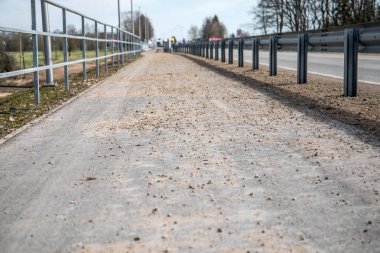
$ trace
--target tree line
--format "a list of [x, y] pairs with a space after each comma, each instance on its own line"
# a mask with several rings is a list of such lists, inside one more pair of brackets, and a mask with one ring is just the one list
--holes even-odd
[[197, 29], [199, 28], [195, 25], [192, 25], [188, 31], [188, 35], [191, 41], [195, 41], [200, 39], [206, 41], [207, 41], [211, 38], [224, 38], [227, 34], [227, 30], [225, 25], [220, 21], [218, 16], [214, 15], [213, 17], [206, 17], [203, 22], [201, 29]]
[[256, 7], [255, 5], [250, 13], [253, 15], [254, 28], [260, 30], [265, 34], [274, 32], [279, 33], [287, 31], [297, 32], [307, 30], [326, 29], [330, 27], [349, 25], [369, 22], [380, 21], [380, 0], [260, 0]]

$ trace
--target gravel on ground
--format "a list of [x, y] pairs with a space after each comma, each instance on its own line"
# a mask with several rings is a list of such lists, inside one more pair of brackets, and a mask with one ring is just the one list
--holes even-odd
[[230, 78], [232, 77], [246, 85], [248, 85], [259, 91], [267, 93], [276, 99], [281, 100], [289, 106], [310, 108], [320, 112], [329, 119], [334, 118], [348, 124], [354, 125], [379, 137], [380, 137], [380, 85], [361, 83], [358, 84], [358, 97], [343, 97], [343, 80], [316, 75], [309, 74], [307, 84], [297, 84], [297, 76], [296, 71], [286, 70], [278, 68], [278, 76], [269, 76], [268, 67], [260, 65], [260, 70], [256, 71], [251, 70], [251, 64], [245, 63], [245, 67], [241, 68], [237, 68], [237, 61], [232, 65], [194, 56], [187, 55], [185, 56], [210, 69]]
[[360, 128], [343, 123], [311, 108], [290, 106], [267, 92], [259, 91], [232, 76], [224, 76], [182, 56], [162, 53], [149, 53], [97, 87], [29, 129], [0, 146], [0, 247], [3, 252], [258, 252], [377, 252], [380, 247], [380, 195], [380, 154], [379, 141]]

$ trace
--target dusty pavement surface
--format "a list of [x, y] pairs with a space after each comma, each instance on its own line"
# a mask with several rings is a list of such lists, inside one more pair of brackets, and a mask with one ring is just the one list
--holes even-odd
[[368, 132], [370, 132], [380, 138], [380, 85], [373, 85], [358, 82], [358, 97], [343, 97], [343, 81], [339, 79], [335, 79], [311, 74], [309, 72], [307, 84], [301, 85], [297, 83], [297, 72], [290, 70], [278, 69], [278, 76], [269, 76], [268, 66], [264, 66], [260, 65], [260, 70], [252, 71], [252, 64], [246, 63], [244, 68], [239, 68], [236, 60], [233, 65], [213, 60], [190, 55], [185, 55], [190, 59], [215, 72], [219, 73], [224, 76], [238, 80], [243, 84], [251, 86], [256, 90], [266, 93], [270, 95], [274, 95], [275, 99], [279, 99], [288, 106], [295, 106], [298, 110], [301, 107], [309, 108], [328, 116], [338, 120], [347, 124], [354, 125]]
[[298, 110], [238, 82], [211, 71], [181, 56], [157, 53], [147, 55], [83, 96], [11, 140], [0, 146], [0, 252], [337, 252], [380, 252], [380, 208], [379, 199], [380, 153], [379, 142], [360, 130], [333, 120], [320, 120], [320, 115], [312, 110]]

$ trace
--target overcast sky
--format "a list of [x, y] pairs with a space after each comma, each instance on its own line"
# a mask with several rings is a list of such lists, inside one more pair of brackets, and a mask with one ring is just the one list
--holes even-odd
[[[157, 38], [166, 38], [173, 35], [179, 38], [183, 37], [187, 38], [187, 33], [191, 25], [196, 25], [200, 28], [205, 17], [217, 14], [222, 22], [226, 24], [229, 34], [235, 33], [239, 27], [244, 28], [245, 24], [250, 23], [252, 18], [249, 14], [249, 12], [258, 0], [133, 0], [134, 9], [137, 10], [141, 6], [141, 12], [146, 14], [150, 17], [155, 28]], [[76, 10], [88, 16], [96, 18], [108, 24], [117, 25], [117, 0], [52, 0], [55, 2]], [[30, 0], [0, 0], [0, 26], [5, 26], [19, 28], [30, 29]], [[51, 7], [49, 9], [51, 24], [51, 30], [61, 28], [61, 12]], [[126, 11], [130, 10], [130, 0], [120, 0], [121, 4], [121, 10]], [[79, 19], [74, 16], [68, 16], [68, 23], [78, 23]], [[38, 11], [40, 11], [40, 2], [37, 0]], [[39, 25], [42, 22], [38, 20]]]

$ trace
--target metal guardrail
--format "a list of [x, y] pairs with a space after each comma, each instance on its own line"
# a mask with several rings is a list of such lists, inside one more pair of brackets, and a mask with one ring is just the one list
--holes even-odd
[[[86, 67], [86, 63], [90, 61], [96, 61], [96, 75], [100, 76], [100, 66], [99, 61], [104, 60], [105, 71], [108, 71], [108, 59], [112, 57], [112, 64], [115, 64], [115, 57], [117, 57], [117, 63], [122, 63], [127, 60], [127, 55], [135, 56], [141, 53], [142, 49], [142, 45], [140, 37], [114, 26], [102, 22], [61, 5], [48, 0], [40, 0], [45, 3], [56, 7], [62, 10], [62, 22], [63, 34], [48, 32], [42, 32], [37, 30], [36, 4], [36, 0], [31, 0], [31, 17], [32, 29], [28, 30], [18, 29], [0, 26], [0, 31], [7, 32], [26, 34], [32, 35], [33, 55], [33, 67], [31, 68], [15, 71], [0, 73], [0, 79], [12, 77], [27, 74], [34, 73], [34, 98], [36, 106], [40, 103], [39, 84], [39, 71], [64, 67], [64, 76], [65, 90], [69, 91], [69, 66], [75, 64], [83, 63], [83, 79], [87, 80]], [[39, 66], [38, 57], [38, 36], [63, 38], [63, 45], [64, 63], [52, 64], [44, 66]], [[82, 31], [82, 35], [69, 35], [67, 32], [67, 12], [77, 15], [81, 17]], [[69, 61], [68, 54], [68, 39], [82, 40], [82, 59], [79, 60]], [[95, 22], [95, 38], [87, 37], [85, 33], [85, 20], [90, 20]], [[86, 57], [86, 41], [94, 41], [96, 44], [96, 57], [90, 58]], [[98, 25], [104, 25], [104, 39], [99, 38], [99, 34]], [[104, 55], [100, 57], [99, 47], [99, 43], [104, 43]], [[111, 54], [108, 53], [108, 44], [111, 43]], [[107, 28], [111, 28], [111, 33], [107, 32]], [[114, 51], [116, 46], [117, 52]]]
[[259, 70], [259, 57], [260, 49], [268, 48], [269, 54], [269, 75], [273, 76], [277, 75], [277, 54], [278, 50], [297, 51], [297, 84], [303, 84], [307, 83], [308, 67], [308, 52], [344, 52], [344, 74], [343, 95], [352, 97], [357, 96], [358, 72], [358, 52], [373, 53], [380, 53], [380, 22], [375, 23], [364, 24], [348, 27], [339, 27], [328, 30], [323, 30], [309, 31], [298, 33], [273, 34], [269, 35], [238, 38], [230, 38], [217, 42], [200, 42], [181, 45], [176, 46], [174, 51], [212, 59], [219, 60], [219, 50], [221, 54], [221, 62], [226, 62], [226, 45], [228, 50], [228, 64], [233, 64], [233, 51], [237, 44], [238, 54], [238, 67], [244, 67], [244, 49], [248, 48], [252, 50], [252, 70]]

